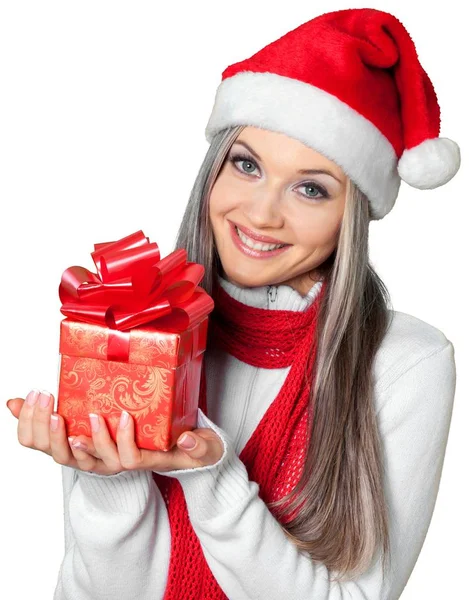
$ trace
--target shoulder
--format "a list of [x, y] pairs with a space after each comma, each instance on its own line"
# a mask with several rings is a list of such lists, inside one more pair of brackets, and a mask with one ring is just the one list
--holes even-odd
[[374, 376], [375, 388], [377, 392], [383, 391], [411, 369], [419, 365], [424, 376], [425, 370], [433, 368], [433, 362], [427, 359], [440, 354], [445, 355], [447, 361], [453, 361], [454, 349], [452, 343], [440, 329], [412, 315], [400, 311], [388, 310], [389, 322], [387, 331], [375, 356], [374, 365]]

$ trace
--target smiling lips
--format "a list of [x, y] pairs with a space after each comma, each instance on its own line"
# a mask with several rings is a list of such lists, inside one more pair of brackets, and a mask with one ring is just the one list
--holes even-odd
[[285, 245], [283, 244], [268, 243], [260, 241], [256, 241], [252, 238], [244, 234], [239, 228], [235, 226], [235, 228], [242, 242], [249, 247], [253, 249], [264, 251], [268, 251], [276, 249]]
[[273, 238], [269, 236], [262, 235], [255, 232], [246, 227], [233, 223], [237, 230], [242, 232], [246, 237], [255, 242], [261, 242], [269, 244], [282, 245], [288, 245], [278, 239]]
[[249, 237], [235, 225], [230, 222], [230, 228], [233, 240], [237, 248], [242, 251], [246, 255], [255, 258], [269, 258], [285, 252], [291, 245], [289, 244], [273, 243], [267, 243], [264, 241], [259, 241]]

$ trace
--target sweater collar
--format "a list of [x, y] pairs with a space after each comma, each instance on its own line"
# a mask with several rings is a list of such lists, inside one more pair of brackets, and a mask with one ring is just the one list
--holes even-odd
[[243, 288], [229, 281], [217, 274], [218, 281], [225, 291], [235, 299], [249, 306], [260, 308], [269, 309], [300, 311], [304, 311], [313, 301], [317, 296], [322, 286], [322, 281], [315, 282], [305, 296], [303, 296], [289, 285], [285, 285], [249, 287]]

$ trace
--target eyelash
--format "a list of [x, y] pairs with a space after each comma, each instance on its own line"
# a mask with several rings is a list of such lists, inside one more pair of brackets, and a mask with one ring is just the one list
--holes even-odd
[[[252, 175], [238, 168], [235, 164], [240, 161], [247, 161], [251, 163], [258, 169], [259, 168], [255, 160], [250, 157], [249, 155], [241, 153], [237, 153], [230, 156], [229, 160], [239, 172], [245, 175]], [[320, 192], [321, 196], [309, 196], [300, 192], [301, 195], [309, 200], [314, 200], [320, 198], [326, 199], [330, 197], [326, 189], [320, 185], [313, 181], [309, 181], [302, 184], [298, 187], [306, 187], [310, 186], [316, 188]]]

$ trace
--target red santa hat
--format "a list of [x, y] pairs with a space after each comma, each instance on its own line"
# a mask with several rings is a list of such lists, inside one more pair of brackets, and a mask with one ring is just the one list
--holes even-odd
[[393, 208], [398, 192], [401, 179], [416, 188], [429, 189], [445, 184], [457, 173], [460, 163], [460, 151], [458, 145], [450, 139], [438, 137], [440, 129], [440, 109], [432, 83], [420, 63], [411, 37], [400, 21], [389, 13], [367, 8], [344, 10], [326, 13], [303, 24], [266, 46], [249, 58], [231, 65], [224, 70], [205, 133], [209, 142], [219, 130], [236, 125], [250, 125], [286, 134], [308, 145], [339, 165], [369, 199], [372, 219], [381, 219]]

